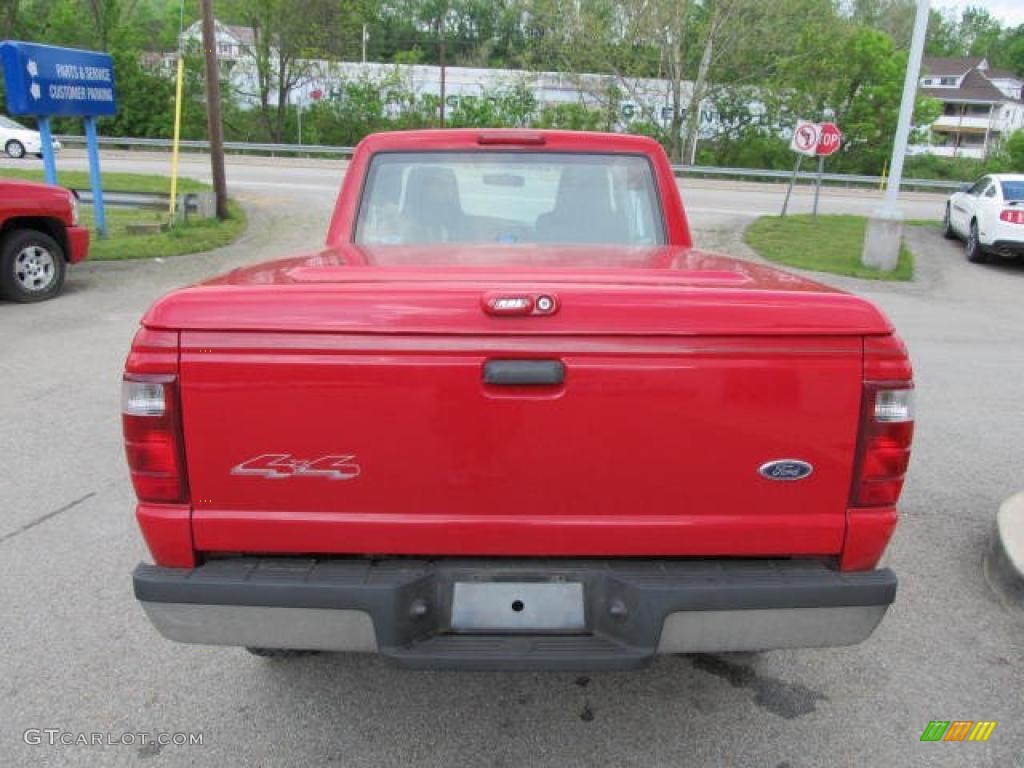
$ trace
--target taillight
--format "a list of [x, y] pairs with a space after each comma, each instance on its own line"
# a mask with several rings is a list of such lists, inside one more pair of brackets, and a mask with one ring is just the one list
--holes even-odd
[[894, 336], [871, 338], [865, 340], [865, 383], [854, 482], [851, 497], [851, 507], [874, 507], [894, 505], [899, 498], [908, 466], [914, 427], [914, 392], [910, 367], [903, 344]]
[[168, 374], [146, 374], [126, 373], [122, 386], [122, 416], [126, 456], [137, 497], [140, 501], [166, 503], [187, 501], [178, 395], [176, 377]]
[[1024, 210], [1018, 209], [1005, 209], [1000, 214], [1000, 220], [1008, 223], [1017, 224], [1024, 224]]
[[909, 461], [914, 424], [913, 407], [913, 388], [893, 388], [890, 384], [865, 384], [865, 402], [862, 418], [859, 460], [852, 501], [854, 507], [895, 505], [900, 495]]

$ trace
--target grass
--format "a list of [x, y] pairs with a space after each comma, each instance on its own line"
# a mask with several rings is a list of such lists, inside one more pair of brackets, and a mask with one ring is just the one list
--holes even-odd
[[[231, 201], [229, 205], [229, 218], [224, 221], [193, 218], [186, 224], [181, 224], [162, 232], [151, 234], [128, 234], [127, 227], [134, 224], [162, 223], [167, 221], [167, 211], [106, 206], [108, 237], [100, 240], [94, 228], [93, 210], [91, 206], [83, 206], [81, 212], [82, 223], [93, 231], [89, 255], [90, 260], [116, 260], [165, 257], [206, 251], [227, 245], [239, 237], [246, 227], [246, 217], [240, 206]], [[170, 177], [122, 173], [102, 173], [102, 187], [107, 191], [170, 194]], [[87, 173], [82, 171], [63, 171], [58, 174], [60, 185], [75, 189], [88, 189], [90, 185]], [[42, 171], [30, 170], [0, 169], [0, 177], [39, 181], [44, 180]], [[210, 190], [209, 185], [188, 178], [178, 178], [178, 192], [201, 192]]]
[[[90, 260], [118, 260], [165, 257], [208, 251], [228, 245], [240, 236], [246, 226], [246, 218], [240, 206], [231, 201], [229, 205], [229, 218], [223, 221], [215, 219], [191, 219], [188, 224], [180, 224], [164, 232], [140, 235], [127, 233], [128, 224], [162, 223], [167, 221], [167, 213], [163, 211], [144, 210], [107, 207], [108, 238], [102, 240], [94, 232], [90, 247]], [[82, 223], [93, 230], [93, 213], [91, 207], [82, 207]]]
[[891, 272], [883, 272], [863, 266], [860, 261], [865, 237], [866, 221], [864, 217], [848, 215], [823, 215], [816, 218], [809, 215], [792, 215], [784, 218], [769, 216], [759, 218], [745, 231], [744, 240], [763, 257], [771, 261], [802, 269], [845, 275], [859, 278], [889, 281], [907, 281], [913, 278], [913, 257], [905, 245], [901, 246], [897, 268]]
[[[170, 194], [170, 177], [155, 175], [148, 175], [125, 173], [101, 173], [102, 188], [108, 191]], [[62, 171], [58, 170], [58, 181], [60, 185], [75, 189], [90, 189], [89, 174], [84, 171]], [[44, 178], [43, 170], [26, 170], [5, 168], [0, 170], [0, 177], [12, 178], [42, 182]], [[198, 192], [210, 190], [211, 186], [192, 179], [178, 177], [178, 192]]]

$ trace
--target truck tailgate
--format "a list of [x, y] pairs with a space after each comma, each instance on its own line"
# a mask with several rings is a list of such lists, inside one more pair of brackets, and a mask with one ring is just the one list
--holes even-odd
[[[863, 342], [858, 335], [523, 335], [221, 331], [196, 329], [181, 332], [181, 395], [195, 547], [201, 551], [541, 556], [575, 555], [776, 556], [835, 554], [842, 548], [860, 408]], [[485, 369], [491, 361], [556, 361], [565, 378], [528, 383], [485, 382]], [[787, 481], [766, 478], [758, 468], [778, 460], [800, 460], [814, 469], [806, 478]]]

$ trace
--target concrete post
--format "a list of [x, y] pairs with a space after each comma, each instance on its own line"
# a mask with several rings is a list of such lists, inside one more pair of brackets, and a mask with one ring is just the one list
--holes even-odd
[[901, 105], [895, 137], [888, 184], [882, 208], [878, 209], [868, 220], [861, 264], [885, 271], [892, 271], [897, 266], [903, 231], [903, 216], [898, 207], [898, 203], [904, 160], [907, 149], [925, 39], [929, 17], [929, 0], [918, 0], [912, 40], [905, 78]]

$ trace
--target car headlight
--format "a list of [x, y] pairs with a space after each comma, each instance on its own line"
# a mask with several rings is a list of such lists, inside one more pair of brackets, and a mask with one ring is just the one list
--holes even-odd
[[74, 192], [69, 190], [68, 192], [71, 209], [71, 222], [72, 226], [77, 226], [79, 223], [79, 216], [80, 212], [79, 209], [80, 205], [78, 195]]

